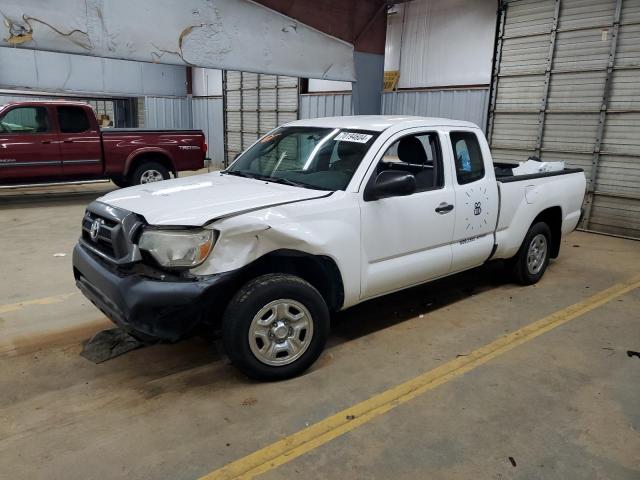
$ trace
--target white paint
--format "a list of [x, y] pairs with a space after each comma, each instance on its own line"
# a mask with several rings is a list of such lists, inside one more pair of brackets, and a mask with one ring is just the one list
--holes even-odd
[[[584, 174], [564, 175], [503, 184], [496, 182], [491, 155], [481, 130], [467, 122], [442, 119], [365, 116], [361, 117], [340, 117], [296, 121], [289, 125], [340, 128], [353, 127], [379, 132], [345, 190], [330, 193], [215, 173], [189, 177], [120, 190], [102, 197], [100, 201], [142, 214], [152, 225], [205, 225], [218, 231], [219, 237], [208, 259], [192, 273], [207, 275], [239, 269], [273, 250], [288, 249], [332, 258], [340, 270], [345, 290], [345, 308], [367, 299], [480, 265], [489, 257], [495, 240], [498, 246], [495, 258], [508, 258], [515, 254], [534, 218], [547, 207], [560, 206], [563, 215], [562, 232], [567, 233], [577, 226], [585, 185]], [[403, 135], [436, 131], [442, 147], [445, 188], [367, 202], [363, 198], [364, 187], [375, 173], [375, 167], [390, 145]], [[449, 132], [461, 130], [473, 132], [480, 142], [486, 173], [482, 179], [465, 185], [457, 185]], [[469, 230], [466, 226], [478, 200], [486, 207], [491, 225]], [[525, 190], [529, 185], [536, 185], [540, 192], [535, 204], [526, 203]], [[443, 202], [455, 204], [454, 210], [442, 215], [434, 211]]]
[[387, 26], [385, 48], [385, 60], [384, 67], [385, 71], [398, 71], [400, 68], [400, 48], [402, 43], [403, 25], [405, 13], [405, 4], [398, 4], [387, 14]]
[[[385, 49], [385, 70], [400, 70], [399, 88], [435, 87], [440, 86], [490, 84], [490, 79], [495, 35], [497, 2], [493, 0], [415, 0], [404, 4], [405, 13], [400, 7], [397, 14], [388, 16], [387, 42]], [[404, 17], [404, 29], [401, 23]]]
[[305, 126], [312, 126], [330, 128], [370, 130], [372, 131], [390, 133], [398, 129], [402, 129], [417, 126], [449, 126], [477, 128], [474, 124], [464, 121], [441, 118], [430, 118], [428, 117], [391, 115], [387, 116], [381, 115], [356, 115], [352, 116], [328, 117], [299, 120], [286, 125]]
[[333, 92], [352, 91], [352, 82], [346, 82], [338, 81], [315, 79], [309, 79], [308, 91], [313, 93], [318, 92]]
[[114, 191], [100, 198], [102, 202], [140, 214], [150, 223], [156, 225], [202, 225], [213, 219], [236, 213], [247, 209], [262, 208], [282, 203], [324, 196], [326, 192], [259, 181], [214, 172], [161, 182], [135, 186]]
[[210, 96], [222, 96], [222, 71], [217, 69], [209, 69], [196, 67], [192, 69], [193, 88], [192, 93], [194, 97], [199, 96], [209, 97]]
[[[495, 254], [497, 258], [509, 258], [516, 253], [525, 234], [538, 212], [554, 206], [560, 206], [562, 213], [562, 233], [567, 234], [576, 228], [580, 217], [586, 182], [583, 175], [563, 175], [540, 178], [523, 182], [498, 183], [501, 197], [499, 220], [496, 235], [496, 242], [498, 246]], [[535, 202], [529, 203], [523, 191], [535, 187]]]
[[43, 2], [39, 0], [4, 0], [1, 11], [10, 28], [3, 23], [1, 27], [0, 46], [9, 46], [10, 30], [15, 33], [31, 31], [33, 39], [17, 44], [17, 48], [54, 51], [130, 60], [237, 70], [350, 81], [354, 80], [353, 46], [309, 27], [263, 6], [244, 0], [186, 0], [179, 2], [168, 0], [61, 0], [54, 2]]

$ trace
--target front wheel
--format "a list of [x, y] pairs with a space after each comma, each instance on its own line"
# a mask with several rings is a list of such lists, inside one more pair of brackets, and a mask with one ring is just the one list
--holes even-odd
[[248, 376], [258, 380], [279, 380], [293, 377], [303, 372], [313, 364], [324, 348], [329, 332], [329, 314], [327, 306], [321, 295], [311, 284], [296, 276], [285, 274], [267, 274], [248, 282], [235, 296], [228, 305], [223, 318], [223, 343], [232, 363]]
[[531, 285], [537, 283], [542, 277], [548, 265], [550, 256], [551, 234], [550, 230], [547, 224], [543, 222], [538, 222], [532, 226], [527, 233], [523, 242], [517, 254], [510, 261], [513, 274], [517, 282], [524, 285]]

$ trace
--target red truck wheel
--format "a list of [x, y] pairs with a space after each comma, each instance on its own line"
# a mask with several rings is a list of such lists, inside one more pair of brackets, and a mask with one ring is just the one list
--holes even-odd
[[135, 168], [135, 169], [131, 177], [131, 185], [136, 185], [156, 182], [169, 179], [170, 175], [169, 171], [162, 165], [156, 162], [145, 162]]

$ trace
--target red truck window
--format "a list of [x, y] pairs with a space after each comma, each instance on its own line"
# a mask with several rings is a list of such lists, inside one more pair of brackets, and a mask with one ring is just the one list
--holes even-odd
[[29, 107], [17, 107], [10, 110], [0, 119], [0, 132], [8, 133], [27, 134], [51, 132], [51, 125], [46, 107], [27, 106]]
[[57, 109], [59, 126], [62, 133], [81, 133], [90, 130], [91, 126], [85, 110], [81, 107], [69, 106], [59, 106]]

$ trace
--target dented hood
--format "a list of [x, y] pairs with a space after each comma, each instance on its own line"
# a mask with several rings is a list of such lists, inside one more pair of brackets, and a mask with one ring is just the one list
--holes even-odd
[[199, 226], [220, 218], [261, 208], [327, 196], [329, 192], [273, 183], [214, 172], [210, 173], [136, 186], [114, 191], [98, 199], [98, 201], [142, 215], [150, 225]]

